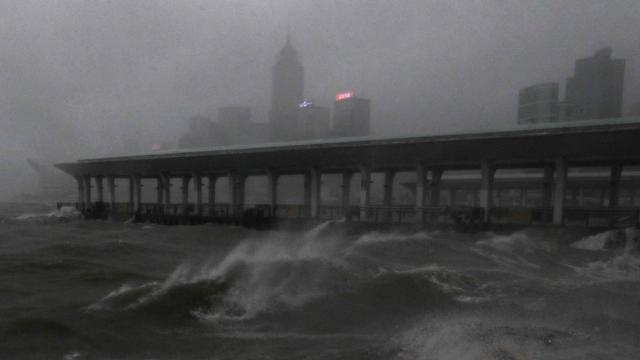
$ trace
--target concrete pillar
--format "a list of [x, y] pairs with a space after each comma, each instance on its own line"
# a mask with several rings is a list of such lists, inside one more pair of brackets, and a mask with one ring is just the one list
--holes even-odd
[[424, 224], [424, 213], [426, 193], [427, 177], [427, 171], [423, 163], [418, 163], [416, 166], [416, 192], [415, 190], [416, 221]]
[[481, 160], [481, 177], [480, 200], [480, 205], [484, 212], [484, 221], [485, 223], [489, 222], [490, 218], [490, 211], [492, 204], [492, 191], [494, 179], [495, 170], [488, 160]]
[[116, 212], [116, 200], [115, 191], [116, 187], [115, 182], [115, 178], [112, 176], [108, 176], [107, 179], [107, 184], [109, 195], [110, 210], [111, 214], [115, 214]]
[[304, 214], [305, 217], [310, 217], [311, 215], [311, 200], [312, 196], [311, 181], [311, 174], [307, 172], [307, 173], [304, 174], [304, 196], [303, 200]]
[[267, 188], [268, 197], [268, 201], [270, 208], [271, 216], [275, 216], [277, 207], [277, 190], [279, 174], [272, 170], [267, 170], [267, 182], [268, 190]]
[[78, 176], [75, 177], [77, 184], [77, 188], [78, 192], [77, 197], [78, 207], [80, 211], [84, 210], [85, 206], [85, 198], [84, 181], [82, 177]]
[[156, 178], [156, 196], [157, 200], [156, 201], [158, 206], [162, 208], [163, 208], [163, 195], [164, 191], [163, 186], [163, 180], [162, 176], [160, 176]]
[[619, 206], [620, 182], [623, 168], [620, 164], [616, 164], [611, 167], [610, 177], [609, 196], [609, 207], [613, 208]]
[[84, 195], [85, 201], [85, 208], [91, 207], [92, 205], [92, 198], [91, 187], [92, 189], [91, 181], [91, 177], [89, 176], [85, 176], [83, 177], [85, 196]]
[[135, 213], [135, 183], [133, 177], [129, 177], [129, 212], [131, 213]]
[[450, 205], [452, 206], [456, 206], [457, 204], [457, 196], [458, 192], [456, 188], [452, 188], [449, 190], [450, 198]]
[[97, 194], [97, 199], [96, 201], [100, 203], [104, 202], [104, 193], [103, 178], [102, 176], [99, 176], [95, 177], [95, 178]]
[[209, 206], [209, 216], [214, 217], [215, 213], [216, 189], [215, 188], [217, 179], [217, 175], [210, 175], [208, 176], [209, 186], [208, 202]]
[[427, 177], [427, 171], [425, 167], [422, 163], [418, 163], [416, 167], [416, 190], [415, 194], [416, 198], [415, 199], [416, 209], [419, 213], [425, 206], [426, 191]]
[[236, 215], [237, 203], [237, 188], [236, 190], [237, 183], [235, 178], [237, 174], [229, 172], [228, 176], [229, 200], [229, 213], [232, 217]]
[[183, 215], [186, 216], [189, 214], [189, 187], [190, 177], [188, 176], [183, 176], [181, 180], [182, 180], [181, 188], [182, 198], [182, 205]]
[[203, 205], [202, 190], [203, 185], [202, 182], [202, 176], [198, 174], [194, 174], [193, 176], [194, 182], [194, 189], [196, 194], [195, 211], [198, 216], [202, 216], [203, 214], [202, 203]]
[[439, 169], [431, 169], [431, 179], [429, 184], [430, 186], [430, 204], [432, 207], [436, 207], [440, 206], [440, 187], [443, 170]]
[[245, 176], [232, 172], [230, 172], [228, 176], [230, 196], [230, 213], [234, 216], [238, 217], [242, 215], [242, 210], [244, 203], [244, 190]]
[[352, 172], [344, 172], [342, 175], [342, 197], [341, 202], [343, 217], [344, 215], [346, 220], [350, 220], [349, 207], [350, 209], [350, 197], [351, 181], [353, 174]]
[[315, 168], [311, 168], [309, 172], [310, 182], [310, 218], [317, 218], [320, 216], [321, 198], [321, 171]]
[[246, 180], [247, 176], [245, 175], [238, 174], [236, 178], [237, 186], [236, 185], [237, 191], [237, 199], [236, 203], [239, 208], [241, 214], [244, 208], [245, 204], [245, 188]]
[[547, 166], [544, 168], [543, 179], [543, 188], [542, 203], [542, 207], [546, 207], [548, 208], [552, 207], [553, 190], [554, 174], [554, 168], [551, 166]]
[[564, 218], [564, 209], [565, 195], [567, 179], [567, 173], [568, 167], [567, 160], [562, 157], [558, 157], [556, 160], [555, 171], [555, 181], [553, 201], [553, 223], [557, 225], [562, 225]]
[[162, 189], [164, 193], [164, 207], [167, 211], [171, 211], [168, 209], [171, 204], [171, 176], [168, 174], [163, 174], [161, 175], [162, 181]]
[[360, 211], [360, 221], [364, 221], [367, 220], [368, 208], [370, 204], [370, 195], [371, 175], [371, 171], [368, 167], [361, 166], [359, 170], [361, 176], [360, 197], [359, 201]]
[[133, 208], [135, 213], [137, 213], [141, 211], [141, 207], [142, 201], [141, 203], [142, 195], [142, 188], [141, 177], [138, 175], [133, 175], [132, 177], [133, 189], [132, 194], [133, 192]]
[[388, 209], [392, 206], [393, 200], [393, 183], [396, 173], [392, 170], [386, 170], [384, 173], [384, 177], [383, 192], [384, 190], [383, 199], [383, 206], [387, 208], [384, 211], [384, 216], [383, 221], [388, 222], [393, 221], [392, 216], [393, 214], [391, 209]]

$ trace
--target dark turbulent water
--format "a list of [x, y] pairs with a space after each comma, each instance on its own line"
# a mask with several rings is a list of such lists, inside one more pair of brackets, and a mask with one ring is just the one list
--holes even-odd
[[637, 359], [640, 348], [640, 261], [631, 232], [595, 235], [569, 247], [570, 232], [530, 230], [507, 235], [436, 232], [399, 233], [389, 232], [350, 233], [341, 225], [326, 224], [305, 233], [261, 232], [212, 225], [178, 227], [72, 220], [54, 216], [19, 216], [25, 213], [48, 213], [48, 208], [2, 205], [0, 225], [0, 359], [526, 359]]

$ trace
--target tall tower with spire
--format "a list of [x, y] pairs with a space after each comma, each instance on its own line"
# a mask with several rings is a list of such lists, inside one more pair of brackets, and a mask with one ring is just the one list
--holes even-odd
[[304, 79], [304, 69], [300, 62], [296, 50], [292, 47], [290, 36], [287, 35], [286, 43], [279, 53], [272, 69], [272, 101], [269, 119], [270, 119], [271, 140], [276, 141], [296, 140], [297, 118], [298, 105], [303, 101]]

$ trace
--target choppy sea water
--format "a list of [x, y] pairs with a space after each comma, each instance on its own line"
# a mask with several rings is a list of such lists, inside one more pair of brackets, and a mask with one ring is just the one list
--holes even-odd
[[0, 359], [512, 359], [637, 359], [640, 348], [640, 260], [635, 229], [572, 239], [569, 232], [526, 230], [503, 236], [492, 233], [464, 234], [449, 232], [349, 232], [329, 222], [307, 232], [259, 232], [241, 228], [207, 225], [187, 227], [74, 220], [47, 207], [0, 205]]

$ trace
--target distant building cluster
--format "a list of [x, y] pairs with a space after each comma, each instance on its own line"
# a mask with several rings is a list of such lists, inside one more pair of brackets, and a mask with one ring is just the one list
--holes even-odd
[[535, 85], [522, 89], [519, 94], [518, 115], [518, 123], [525, 124], [581, 120], [586, 120], [621, 117], [624, 83], [625, 59], [612, 59], [612, 51], [609, 47], [596, 52], [593, 56], [578, 60], [575, 65], [574, 75], [567, 80], [564, 100], [560, 102], [559, 83], [547, 83]]
[[180, 148], [271, 142], [305, 140], [363, 136], [370, 135], [370, 100], [357, 97], [353, 92], [338, 93], [335, 98], [332, 120], [330, 108], [316, 105], [304, 97], [304, 69], [288, 36], [286, 42], [279, 53], [272, 69], [272, 89], [271, 106], [268, 124], [251, 121], [251, 110], [247, 107], [224, 107], [219, 109], [216, 121], [206, 116], [197, 116], [190, 119], [189, 129], [179, 141]]
[[218, 109], [217, 120], [213, 122], [208, 116], [195, 116], [189, 119], [189, 128], [186, 134], [182, 136], [179, 142], [179, 147], [183, 148], [196, 147], [205, 147], [215, 145], [229, 145], [245, 143], [256, 143], [268, 141], [268, 126], [264, 123], [253, 122], [251, 119], [251, 109], [247, 107], [223, 107]]

